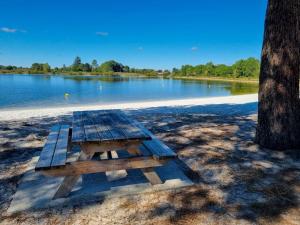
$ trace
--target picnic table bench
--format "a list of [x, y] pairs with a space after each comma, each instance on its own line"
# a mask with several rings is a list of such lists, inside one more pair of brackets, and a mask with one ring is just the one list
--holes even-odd
[[[153, 185], [162, 183], [161, 179], [154, 170], [155, 167], [163, 166], [169, 160], [174, 159], [177, 155], [166, 145], [158, 139], [148, 130], [143, 125], [127, 116], [126, 114], [119, 110], [103, 110], [99, 111], [79, 111], [73, 113], [72, 127], [65, 125], [57, 125], [51, 128], [47, 141], [41, 153], [37, 164], [35, 170], [50, 176], [63, 176], [64, 179], [53, 198], [67, 197], [81, 175], [85, 174], [119, 170], [137, 169], [141, 169], [145, 176], [150, 182]], [[74, 145], [80, 146], [80, 153], [76, 160], [68, 160], [68, 154]], [[112, 158], [111, 151], [116, 152], [120, 150], [126, 150], [129, 154], [125, 157]], [[107, 154], [106, 159], [91, 160], [95, 154]]]

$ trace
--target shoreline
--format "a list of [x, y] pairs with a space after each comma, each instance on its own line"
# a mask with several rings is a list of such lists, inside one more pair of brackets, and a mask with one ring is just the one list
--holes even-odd
[[0, 121], [12, 120], [27, 119], [35, 117], [46, 117], [62, 115], [66, 114], [70, 114], [74, 111], [95, 110], [120, 109], [129, 109], [133, 110], [149, 108], [162, 107], [188, 106], [203, 105], [231, 104], [244, 104], [258, 101], [258, 94], [248, 94], [246, 95], [227, 96], [221, 97], [214, 97], [200, 98], [184, 99], [172, 100], [137, 102], [123, 103], [103, 105], [95, 104], [74, 106], [60, 107], [37, 108], [5, 110], [0, 110]]
[[248, 79], [244, 78], [237, 78], [221, 77], [213, 76], [209, 77], [199, 76], [169, 76], [157, 75], [151, 76], [143, 74], [133, 73], [116, 72], [114, 73], [82, 73], [71, 73], [73, 72], [65, 73], [14, 73], [1, 73], [0, 71], [0, 75], [12, 75], [16, 74], [25, 75], [46, 75], [50, 76], [55, 75], [61, 75], [65, 76], [69, 75], [74, 76], [103, 76], [117, 75], [127, 77], [135, 77], [156, 78], [163, 78], [167, 79], [184, 80], [189, 80], [216, 81], [230, 82], [245, 83], [249, 83], [258, 84], [259, 82], [258, 77], [257, 79], [253, 78]]
[[190, 77], [192, 76], [184, 77], [178, 77], [174, 76], [176, 77], [172, 77], [173, 79], [186, 80], [194, 80], [211, 81], [215, 81], [230, 82], [243, 83], [247, 83], [258, 84], [259, 82], [259, 80], [258, 79], [254, 79], [236, 78], [231, 78], [213, 77]]

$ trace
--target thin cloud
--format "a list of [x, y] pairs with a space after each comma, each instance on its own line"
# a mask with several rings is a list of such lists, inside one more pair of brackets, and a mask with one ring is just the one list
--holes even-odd
[[198, 47], [196, 46], [194, 46], [190, 49], [193, 51], [197, 51], [198, 49]]
[[9, 33], [14, 33], [18, 32], [23, 33], [27, 33], [27, 30], [21, 29], [10, 28], [6, 27], [4, 27], [0, 28], [1, 33], [2, 32]]
[[96, 32], [96, 35], [101, 36], [108, 36], [110, 34], [107, 32]]
[[1, 30], [2, 32], [9, 33], [13, 33], [17, 32], [17, 29], [10, 28], [6, 27], [2, 27]]

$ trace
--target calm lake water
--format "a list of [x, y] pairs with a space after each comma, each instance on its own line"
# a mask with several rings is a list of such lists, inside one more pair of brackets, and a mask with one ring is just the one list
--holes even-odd
[[39, 107], [75, 105], [80, 104], [82, 105], [95, 103], [102, 104], [158, 100], [182, 99], [200, 97], [225, 96], [243, 94], [256, 93], [258, 88], [257, 84], [247, 83], [239, 83], [212, 81], [179, 80], [158, 78], [127, 77], [117, 76], [95, 76], [47, 75], [14, 75], [0, 75], [0, 109], [26, 107], [35, 108]]

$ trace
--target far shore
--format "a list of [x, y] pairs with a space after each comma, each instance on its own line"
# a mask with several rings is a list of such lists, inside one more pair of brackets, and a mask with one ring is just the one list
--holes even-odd
[[[235, 82], [244, 83], [253, 83], [258, 84], [259, 82], [258, 78], [240, 78], [228, 77], [208, 76], [175, 76], [157, 75], [149, 76], [149, 75], [134, 73], [126, 73], [122, 72], [110, 73], [91, 73], [83, 72], [77, 73], [71, 72], [67, 73], [63, 72], [61, 73], [51, 73], [31, 74], [31, 73], [28, 75], [66, 75], [83, 76], [88, 75], [86, 76], [95, 75], [117, 75], [130, 77], [133, 76], [139, 77], [154, 78], [178, 79], [181, 80], [193, 80], [214, 81]], [[7, 72], [3, 73], [2, 74], [0, 70], [0, 75], [15, 74], [24, 74], [26, 73]]]
[[248, 83], [253, 83], [258, 84], [259, 82], [259, 80], [257, 79], [252, 79], [254, 78], [249, 79], [241, 78], [234, 78], [216, 77], [200, 77], [192, 76], [184, 77], [180, 76], [182, 77], [172, 77], [173, 79], [190, 80], [195, 80], [212, 81], [218, 81], [231, 82]]
[[114, 104], [104, 105], [97, 104], [83, 105], [73, 106], [59, 107], [37, 108], [32, 108], [26, 109], [22, 108], [18, 109], [2, 109], [0, 112], [0, 121], [26, 119], [34, 117], [45, 117], [62, 115], [66, 114], [70, 114], [74, 111], [93, 110], [118, 109], [140, 109], [160, 107], [190, 106], [203, 105], [201, 106], [210, 105], [227, 104], [231, 105], [236, 104], [244, 104], [253, 102], [257, 102], [258, 96], [257, 94], [250, 94], [246, 95], [242, 95], [219, 97], [198, 98], [188, 99], [169, 100], [159, 101], [153, 101], [135, 102]]

